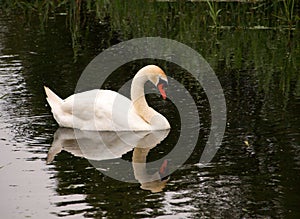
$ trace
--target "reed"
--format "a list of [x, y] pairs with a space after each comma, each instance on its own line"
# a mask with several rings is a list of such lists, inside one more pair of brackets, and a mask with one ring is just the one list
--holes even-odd
[[[207, 0], [204, 2], [185, 2], [181, 1], [171, 2], [159, 2], [147, 0], [131, 0], [130, 2], [118, 0], [69, 0], [56, 1], [54, 0], [33, 0], [29, 1], [23, 0], [2, 0], [0, 6], [7, 11], [13, 12], [18, 11], [25, 14], [28, 21], [33, 17], [39, 17], [42, 29], [46, 25], [49, 18], [54, 16], [58, 13], [62, 12], [67, 15], [66, 21], [69, 26], [73, 41], [74, 49], [76, 43], [80, 41], [80, 29], [84, 28], [87, 16], [93, 16], [96, 22], [108, 17], [117, 29], [122, 29], [122, 25], [128, 27], [128, 23], [132, 24], [131, 31], [134, 32], [148, 25], [156, 26], [158, 28], [165, 30], [165, 27], [171, 28], [170, 21], [175, 21], [180, 23], [180, 28], [186, 30], [190, 24], [185, 22], [187, 20], [192, 21], [192, 26], [201, 25], [219, 27], [224, 28], [220, 25], [240, 28], [244, 28], [256, 26], [273, 28], [277, 26], [283, 28], [286, 24], [290, 30], [295, 28], [299, 20], [299, 8], [295, 8], [296, 0], [255, 1], [250, 3], [232, 2], [222, 2]], [[144, 25], [141, 23], [137, 25], [134, 19], [141, 20], [142, 17]], [[170, 30], [169, 35], [175, 35]], [[193, 16], [190, 20], [187, 16]], [[180, 29], [178, 34], [182, 35]], [[182, 10], [185, 14], [180, 14]], [[159, 17], [160, 22], [156, 21]], [[211, 18], [207, 20], [206, 16]]]
[[[108, 22], [111, 29], [108, 34], [112, 34], [112, 30], [118, 33], [121, 40], [147, 36], [159, 36], [174, 39], [195, 48], [207, 59], [214, 69], [218, 70], [221, 60], [224, 60], [224, 68], [241, 70], [254, 69], [259, 82], [259, 87], [266, 93], [271, 93], [270, 88], [274, 87], [276, 77], [278, 88], [286, 95], [291, 92], [300, 93], [299, 71], [300, 43], [294, 39], [298, 39], [296, 25], [299, 19], [299, 10], [296, 6], [296, 0], [287, 0], [263, 1], [247, 3], [227, 2], [215, 2], [207, 0], [201, 3], [197, 2], [185, 2], [181, 1], [171, 2], [159, 2], [147, 0], [133, 0], [129, 1], [117, 0], [70, 0], [58, 1], [36, 0], [32, 1], [18, 0], [3, 0], [0, 5], [7, 11], [18, 11], [33, 19], [37, 14], [43, 27], [47, 25], [48, 18], [62, 12], [66, 14], [66, 23], [70, 31], [75, 62], [80, 55], [85, 43], [86, 37], [89, 32], [89, 28], [99, 22]], [[280, 41], [274, 41], [271, 36], [261, 34], [261, 28], [270, 33], [274, 30]], [[219, 31], [208, 31], [209, 26], [217, 27]], [[268, 49], [268, 42], [276, 42], [269, 46], [277, 49]], [[236, 30], [234, 34], [226, 29]], [[288, 46], [289, 51], [285, 51]], [[280, 69], [276, 73], [275, 69]], [[240, 28], [244, 31], [239, 32]]]
[[219, 18], [218, 20], [219, 15], [222, 10], [223, 9], [218, 9], [218, 6], [216, 2], [212, 2], [208, 0], [206, 0], [207, 3], [209, 7], [209, 15], [211, 18], [213, 22], [215, 27], [219, 26]]
[[283, 16], [276, 16], [286, 22], [289, 26], [289, 28], [291, 28], [295, 25], [296, 25], [300, 18], [299, 16], [294, 14], [295, 2], [295, 0], [283, 0], [283, 6], [285, 7], [281, 8], [281, 9]]

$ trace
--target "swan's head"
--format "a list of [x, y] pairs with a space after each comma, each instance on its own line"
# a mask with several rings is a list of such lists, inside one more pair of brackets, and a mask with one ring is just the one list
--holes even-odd
[[143, 68], [146, 70], [147, 70], [148, 79], [157, 87], [159, 91], [163, 98], [164, 99], [166, 99], [167, 95], [166, 97], [165, 87], [166, 88], [168, 84], [168, 80], [166, 75], [162, 69], [155, 65], [149, 65]]

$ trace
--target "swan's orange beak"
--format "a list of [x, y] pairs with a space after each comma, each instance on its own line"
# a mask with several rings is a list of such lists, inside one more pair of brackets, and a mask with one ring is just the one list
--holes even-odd
[[168, 82], [166, 80], [159, 78], [159, 81], [157, 85], [158, 88], [160, 93], [165, 101], [166, 97], [167, 98], [166, 92], [165, 92], [164, 88], [168, 86]]
[[166, 97], [166, 93], [163, 87], [165, 85], [163, 84], [158, 84], [158, 86], [157, 86], [161, 95], [162, 95], [163, 99], [165, 100], [167, 96]]

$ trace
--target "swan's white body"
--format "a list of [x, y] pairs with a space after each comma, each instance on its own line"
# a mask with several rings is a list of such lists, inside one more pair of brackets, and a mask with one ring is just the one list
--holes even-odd
[[[58, 124], [62, 127], [76, 128], [81, 130], [102, 131], [137, 131], [160, 130], [170, 129], [169, 123], [166, 118], [147, 105], [144, 94], [144, 84], [148, 79], [156, 85], [158, 85], [160, 79], [167, 81], [166, 77], [162, 70], [158, 67], [153, 65], [149, 65], [141, 69], [136, 75], [133, 80], [131, 88], [131, 95], [132, 101], [126, 97], [114, 91], [97, 89], [72, 95], [64, 100], [59, 97], [53, 92], [49, 88], [45, 87], [48, 102], [52, 110], [53, 115]], [[165, 95], [163, 90], [161, 95]]]

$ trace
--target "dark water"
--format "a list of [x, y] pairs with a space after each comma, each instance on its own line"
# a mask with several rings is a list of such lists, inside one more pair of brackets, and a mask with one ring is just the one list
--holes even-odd
[[[64, 16], [59, 16], [54, 20], [50, 20], [43, 33], [37, 21], [33, 20], [30, 26], [24, 22], [22, 16], [1, 16], [0, 24], [0, 131], [1, 215], [5, 218], [55, 218], [59, 217], [74, 218], [260, 218], [300, 218], [300, 153], [299, 68], [299, 34], [293, 32], [293, 37], [286, 31], [263, 30], [225, 30], [217, 36], [208, 29], [200, 39], [187, 39], [189, 45], [201, 53], [215, 70], [225, 93], [227, 108], [227, 126], [222, 144], [213, 160], [208, 166], [200, 169], [197, 165], [209, 134], [210, 122], [210, 112], [208, 100], [200, 85], [194, 82], [192, 77], [173, 64], [157, 60], [141, 60], [124, 65], [104, 86], [116, 90], [143, 65], [151, 63], [161, 65], [169, 75], [181, 81], [193, 96], [199, 111], [201, 124], [197, 146], [187, 162], [171, 175], [162, 192], [153, 193], [138, 183], [127, 183], [112, 179], [94, 168], [78, 151], [74, 145], [66, 147], [47, 164], [47, 155], [58, 128], [46, 103], [43, 85], [51, 87], [60, 97], [66, 97], [73, 93], [77, 82], [85, 66], [102, 50], [123, 40], [121, 30], [113, 30], [109, 23], [92, 32], [75, 63], [71, 40]], [[180, 132], [180, 121], [178, 113], [170, 101], [163, 102], [158, 95], [148, 95], [148, 102], [168, 118], [173, 128], [163, 142], [149, 151], [147, 159], [155, 160], [172, 150]], [[131, 148], [122, 158], [130, 161], [134, 153]], [[118, 168], [118, 159], [106, 161]], [[153, 173], [156, 169], [147, 169]]]

